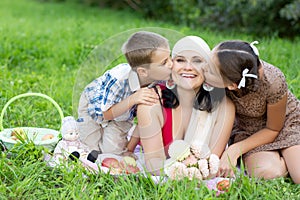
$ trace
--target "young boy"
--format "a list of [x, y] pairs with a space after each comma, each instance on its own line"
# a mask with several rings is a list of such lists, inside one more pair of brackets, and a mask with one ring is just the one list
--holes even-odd
[[[120, 64], [104, 73], [104, 74], [87, 85], [80, 98], [78, 112], [78, 124], [80, 131], [80, 140], [87, 145], [90, 149], [99, 151], [103, 153], [108, 153], [121, 154], [125, 152], [128, 141], [127, 136], [129, 131], [133, 124], [133, 119], [135, 115], [135, 109], [137, 104], [145, 104], [150, 105], [157, 102], [159, 99], [153, 88], [147, 88], [148, 85], [157, 80], [168, 80], [170, 76], [172, 66], [172, 62], [170, 56], [170, 48], [167, 39], [153, 32], [140, 31], [133, 34], [124, 44], [122, 50], [126, 58], [128, 63]], [[137, 143], [133, 138], [133, 147]]]

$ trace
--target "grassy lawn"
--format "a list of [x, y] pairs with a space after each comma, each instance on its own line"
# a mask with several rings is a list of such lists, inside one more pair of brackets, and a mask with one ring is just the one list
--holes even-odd
[[[146, 30], [158, 30], [170, 39], [171, 46], [181, 35], [198, 35], [204, 38], [211, 47], [223, 40], [232, 39], [241, 39], [249, 41], [258, 40], [261, 58], [279, 67], [285, 74], [290, 89], [300, 99], [300, 56], [300, 37], [293, 41], [277, 38], [256, 38], [252, 36], [234, 33], [224, 33], [214, 32], [201, 27], [194, 30], [181, 26], [176, 26], [160, 22], [143, 20], [139, 15], [129, 11], [114, 11], [107, 9], [92, 8], [70, 3], [40, 3], [43, 1], [23, 0], [0, 0], [0, 110], [9, 99], [19, 94], [29, 92], [38, 92], [43, 93], [55, 99], [62, 109], [65, 115], [76, 115], [76, 101], [83, 85], [101, 74], [106, 69], [124, 60], [120, 52], [121, 45], [135, 28], [159, 27], [164, 29], [148, 28]], [[168, 181], [162, 184], [155, 184], [147, 178], [131, 176], [121, 177], [114, 177], [104, 174], [95, 175], [87, 171], [79, 165], [73, 164], [73, 171], [66, 168], [54, 170], [45, 166], [44, 162], [37, 161], [41, 155], [41, 149], [30, 144], [17, 146], [9, 155], [2, 153], [0, 160], [0, 199], [168, 199], [215, 199], [215, 194], [202, 185], [198, 185], [195, 181], [184, 181], [180, 182]], [[290, 178], [281, 178], [269, 181], [250, 179], [242, 175], [238, 175], [229, 192], [221, 195], [218, 199], [300, 199], [300, 185], [294, 185]], [[3, 121], [3, 127], [33, 126], [60, 129], [60, 119], [58, 113], [51, 103], [35, 97], [17, 100], [9, 107]], [[86, 69], [87, 65], [92, 63], [95, 55], [99, 53], [106, 55], [100, 58], [103, 65], [100, 70], [96, 68]]]

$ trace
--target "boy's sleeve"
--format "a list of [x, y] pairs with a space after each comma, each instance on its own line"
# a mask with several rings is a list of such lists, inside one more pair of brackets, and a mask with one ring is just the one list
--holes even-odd
[[117, 79], [114, 79], [106, 85], [105, 89], [103, 92], [103, 96], [102, 103], [100, 108], [103, 112], [107, 111], [110, 107], [118, 103], [123, 100], [124, 96], [124, 89], [125, 89]]
[[120, 90], [122, 91], [120, 88], [121, 86], [119, 82], [116, 78], [114, 78], [108, 74], [106, 74], [101, 79], [97, 79], [89, 86], [91, 87], [86, 88], [86, 92], [89, 103], [88, 106], [88, 110], [89, 114], [96, 122], [100, 123], [104, 120], [103, 116], [103, 112], [107, 110], [113, 105], [117, 103], [118, 103], [118, 99], [120, 99]]

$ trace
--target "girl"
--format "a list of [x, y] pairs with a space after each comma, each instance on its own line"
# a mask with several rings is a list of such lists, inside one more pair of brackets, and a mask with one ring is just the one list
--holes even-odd
[[[248, 173], [253, 176], [268, 179], [285, 176], [288, 172], [295, 183], [300, 183], [300, 162], [298, 158], [300, 153], [300, 105], [299, 101], [289, 90], [283, 74], [279, 69], [268, 63], [259, 59], [259, 53], [254, 44], [241, 41], [227, 41], [217, 45], [214, 49], [212, 58], [216, 67], [223, 79], [223, 83], [226, 88], [226, 95], [234, 102], [236, 109], [236, 118], [231, 138], [233, 142], [224, 153], [221, 160], [222, 165], [220, 171], [224, 176], [233, 175], [231, 165], [236, 166], [238, 158], [242, 155]], [[211, 84], [220, 86], [216, 79], [208, 71], [205, 73], [206, 81]]]

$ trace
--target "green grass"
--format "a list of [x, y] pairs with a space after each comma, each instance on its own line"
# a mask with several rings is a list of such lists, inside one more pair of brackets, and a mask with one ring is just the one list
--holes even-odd
[[[82, 85], [98, 76], [104, 69], [93, 68], [94, 72], [88, 70], [84, 67], [92, 61], [91, 57], [99, 51], [92, 51], [99, 44], [101, 53], [108, 53], [109, 59], [101, 62], [110, 66], [124, 59], [120, 54], [120, 47], [132, 29], [147, 27], [161, 27], [174, 34], [165, 35], [170, 39], [171, 45], [180, 34], [195, 34], [203, 37], [211, 47], [221, 41], [229, 39], [241, 39], [249, 41], [258, 40], [261, 58], [279, 67], [285, 74], [289, 87], [299, 99], [300, 95], [300, 75], [299, 71], [300, 61], [298, 54], [300, 50], [300, 42], [298, 38], [293, 41], [276, 38], [258, 38], [236, 33], [219, 33], [200, 27], [194, 30], [181, 26], [176, 26], [162, 22], [145, 20], [135, 13], [128, 11], [114, 11], [107, 9], [92, 8], [70, 3], [42, 3], [38, 1], [27, 0], [0, 0], [0, 109], [12, 97], [25, 92], [40, 92], [48, 95], [56, 100], [62, 108], [65, 115], [71, 115], [76, 114], [76, 101], [72, 103], [72, 98], [77, 99]], [[169, 181], [163, 184], [155, 184], [146, 178], [132, 176], [117, 178], [103, 174], [94, 175], [78, 165], [74, 165], [75, 170], [49, 168], [30, 155], [34, 154], [39, 157], [41, 149], [29, 145], [18, 147], [8, 159], [6, 154], [2, 153], [0, 161], [0, 199], [125, 199], [215, 199], [214, 193], [202, 187], [192, 181], [175, 182]], [[283, 199], [300, 199], [300, 186], [294, 185], [290, 178], [281, 178], [269, 181], [250, 179], [244, 176], [239, 176], [228, 193], [221, 195], [218, 199]], [[59, 115], [51, 103], [37, 97], [27, 98], [14, 101], [4, 115], [4, 127], [28, 126], [43, 127], [58, 129], [60, 125]], [[107, 52], [101, 43], [110, 44]], [[117, 55], [110, 55], [111, 52], [117, 52]]]

